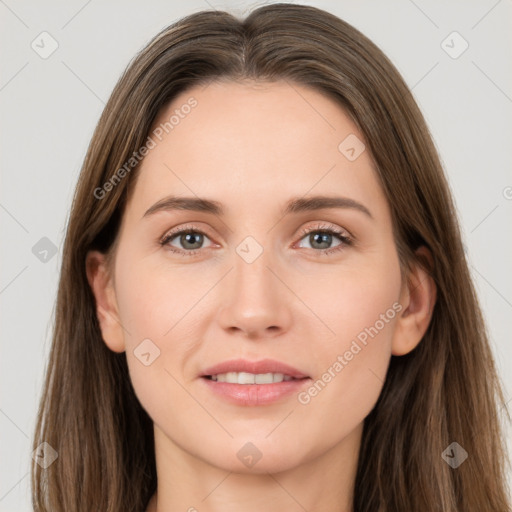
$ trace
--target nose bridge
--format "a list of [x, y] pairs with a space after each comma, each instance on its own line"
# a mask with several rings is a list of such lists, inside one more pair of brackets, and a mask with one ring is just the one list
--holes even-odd
[[274, 259], [269, 248], [261, 245], [251, 237], [247, 237], [251, 240], [243, 240], [236, 249], [236, 256], [234, 266], [234, 276], [235, 281], [234, 288], [237, 294], [242, 293], [259, 300], [265, 295], [271, 295], [276, 293], [275, 287], [275, 283], [271, 283], [269, 278], [273, 276], [268, 267], [272, 268]]
[[236, 295], [238, 301], [245, 301], [247, 306], [251, 306], [252, 309], [270, 308], [272, 304], [276, 306], [282, 293], [279, 289], [278, 283], [269, 268], [273, 268], [276, 260], [269, 245], [265, 246], [261, 245], [253, 236], [247, 236], [236, 248], [236, 256], [234, 264], [234, 275], [233, 294]]
[[286, 288], [274, 274], [279, 274], [279, 269], [275, 268], [277, 260], [272, 253], [270, 247], [265, 247], [257, 241], [254, 237], [248, 236], [235, 249], [233, 269], [228, 278], [229, 282], [222, 299], [221, 322], [224, 328], [235, 328], [244, 331], [248, 334], [264, 336], [268, 329], [277, 330], [287, 329], [291, 315], [289, 308], [290, 301], [289, 292]]

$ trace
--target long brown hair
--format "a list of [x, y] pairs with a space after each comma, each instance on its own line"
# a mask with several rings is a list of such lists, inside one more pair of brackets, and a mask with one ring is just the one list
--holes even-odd
[[[63, 512], [80, 511], [143, 512], [157, 485], [152, 422], [134, 394], [124, 354], [113, 353], [103, 342], [96, 315], [95, 300], [86, 278], [85, 257], [92, 248], [111, 254], [128, 194], [133, 187], [139, 167], [126, 168], [121, 180], [118, 171], [146, 143], [155, 118], [164, 106], [186, 88], [213, 80], [279, 80], [306, 85], [326, 95], [342, 106], [363, 134], [391, 209], [394, 232], [402, 268], [407, 269], [420, 245], [428, 246], [434, 260], [430, 271], [437, 287], [437, 301], [430, 326], [418, 347], [406, 356], [393, 356], [378, 403], [365, 420], [354, 493], [353, 512], [510, 511], [504, 474], [508, 462], [500, 422], [500, 407], [506, 413], [502, 391], [464, 253], [455, 210], [442, 167], [424, 118], [403, 79], [388, 58], [366, 37], [349, 24], [318, 8], [291, 4], [276, 4], [257, 8], [243, 20], [223, 11], [203, 11], [186, 17], [160, 32], [132, 61], [117, 84], [101, 116], [87, 152], [74, 197], [65, 240], [52, 345], [38, 415], [33, 449], [46, 441], [59, 455], [47, 469], [34, 461], [31, 474], [34, 511]], [[455, 469], [444, 460], [441, 453], [454, 441], [468, 453], [468, 458]]]

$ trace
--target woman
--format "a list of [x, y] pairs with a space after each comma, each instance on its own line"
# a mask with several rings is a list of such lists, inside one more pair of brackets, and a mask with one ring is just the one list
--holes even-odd
[[190, 15], [159, 33], [126, 69], [107, 104], [91, 142], [77, 186], [65, 242], [53, 342], [33, 448], [44, 442], [56, 453], [50, 463], [32, 465], [33, 504], [36, 511], [300, 510], [331, 511], [509, 511], [504, 474], [506, 459], [497, 416], [503, 397], [465, 257], [453, 204], [438, 156], [422, 115], [398, 71], [373, 43], [347, 23], [317, 8], [287, 4], [260, 7], [242, 21], [224, 12], [210, 11]]

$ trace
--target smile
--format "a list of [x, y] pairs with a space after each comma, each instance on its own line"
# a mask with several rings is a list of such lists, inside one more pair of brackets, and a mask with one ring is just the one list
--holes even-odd
[[239, 359], [226, 361], [205, 369], [200, 374], [200, 381], [204, 383], [208, 391], [221, 400], [240, 406], [260, 406], [283, 402], [301, 391], [311, 382], [311, 378], [305, 373], [291, 366], [280, 361], [266, 359], [258, 361]]
[[211, 380], [219, 382], [225, 382], [233, 384], [251, 385], [258, 384], [269, 384], [295, 380], [292, 376], [281, 373], [265, 373], [255, 374], [247, 372], [228, 372], [215, 375], [208, 376]]

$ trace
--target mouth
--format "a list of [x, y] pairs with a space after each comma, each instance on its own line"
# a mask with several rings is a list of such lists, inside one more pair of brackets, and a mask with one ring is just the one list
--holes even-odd
[[200, 378], [215, 395], [236, 405], [251, 406], [270, 404], [288, 398], [295, 392], [299, 392], [311, 378], [297, 369], [278, 361], [266, 360], [252, 362], [245, 360], [232, 360], [214, 366], [203, 371]]
[[247, 372], [228, 372], [214, 375], [206, 375], [205, 378], [219, 382], [225, 382], [233, 384], [249, 385], [260, 384], [268, 384], [277, 383], [285, 381], [300, 380], [288, 375], [281, 373], [263, 373], [255, 374]]

